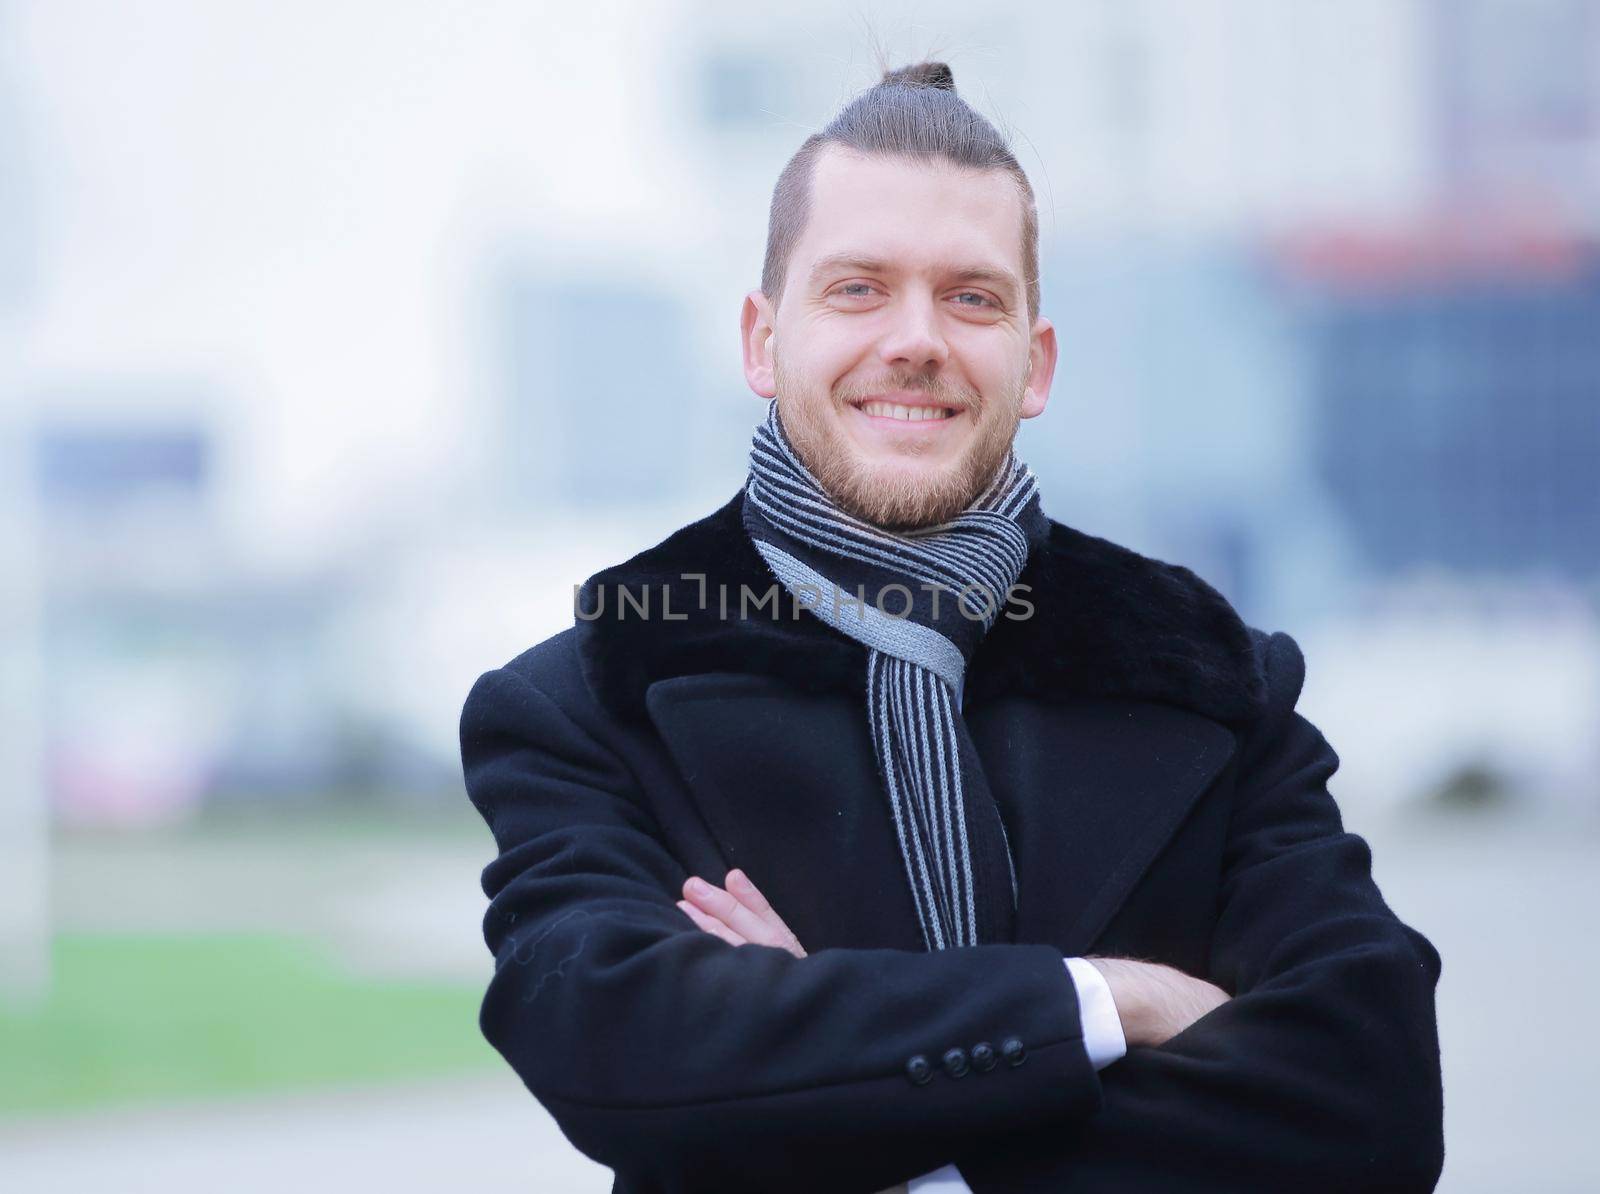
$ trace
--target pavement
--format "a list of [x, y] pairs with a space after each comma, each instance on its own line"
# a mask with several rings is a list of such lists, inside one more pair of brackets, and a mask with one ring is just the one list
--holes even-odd
[[413, 1087], [327, 1091], [311, 1096], [253, 1099], [16, 1121], [0, 1125], [0, 1190], [22, 1194], [188, 1194], [263, 1194], [382, 1191], [386, 1194], [433, 1194], [464, 1189], [610, 1194], [612, 1172], [579, 1154], [509, 1071], [503, 1079], [439, 1082]]

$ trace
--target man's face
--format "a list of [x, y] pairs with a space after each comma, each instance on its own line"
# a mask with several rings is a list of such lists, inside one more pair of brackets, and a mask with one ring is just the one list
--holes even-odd
[[756, 290], [746, 297], [742, 320], [747, 381], [758, 395], [778, 400], [779, 418], [804, 463], [842, 507], [882, 527], [905, 529], [944, 521], [970, 504], [1003, 464], [1021, 419], [1043, 411], [1056, 358], [1054, 330], [1043, 317], [1029, 325], [1022, 259], [1022, 210], [1014, 181], [1001, 171], [968, 172], [946, 163], [927, 164], [894, 157], [867, 157], [830, 145], [815, 162], [809, 220], [789, 262], [785, 289], [775, 302]]

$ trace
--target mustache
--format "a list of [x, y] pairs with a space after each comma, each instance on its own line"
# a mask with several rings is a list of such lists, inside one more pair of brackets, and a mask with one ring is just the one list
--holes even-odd
[[837, 392], [837, 397], [846, 404], [856, 405], [874, 395], [900, 391], [923, 392], [945, 406], [965, 410], [979, 408], [982, 403], [981, 396], [971, 389], [957, 385], [943, 378], [912, 377], [908, 378], [890, 378], [868, 385], [856, 385]]

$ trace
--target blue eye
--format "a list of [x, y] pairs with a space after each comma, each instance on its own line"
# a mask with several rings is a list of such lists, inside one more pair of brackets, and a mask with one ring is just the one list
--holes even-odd
[[[987, 296], [974, 292], [964, 292], [956, 297], [961, 298], [973, 297], [979, 300], [978, 305], [994, 305], [992, 301]], [[959, 305], [975, 305], [963, 303]]]

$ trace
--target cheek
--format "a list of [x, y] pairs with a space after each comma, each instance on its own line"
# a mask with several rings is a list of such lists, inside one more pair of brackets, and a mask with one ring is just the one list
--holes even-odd
[[1000, 344], [997, 337], [991, 337], [989, 342], [969, 353], [966, 359], [976, 379], [980, 379], [986, 390], [1002, 389], [1016, 378], [1026, 366], [1026, 360], [1012, 354], [1010, 344]]
[[873, 341], [856, 328], [838, 325], [820, 324], [811, 329], [804, 343], [798, 346], [797, 359], [804, 361], [811, 376], [830, 385], [853, 372], [858, 373], [872, 357]]
[[1010, 357], [991, 356], [973, 367], [982, 371], [974, 374], [974, 379], [991, 406], [1010, 406], [1016, 404], [1020, 392], [1026, 383], [1027, 360], [1023, 359], [1020, 363]]
[[833, 376], [830, 356], [827, 344], [819, 343], [815, 337], [791, 339], [787, 344], [781, 344], [776, 357], [785, 373], [806, 389], [812, 389], [830, 382]]

